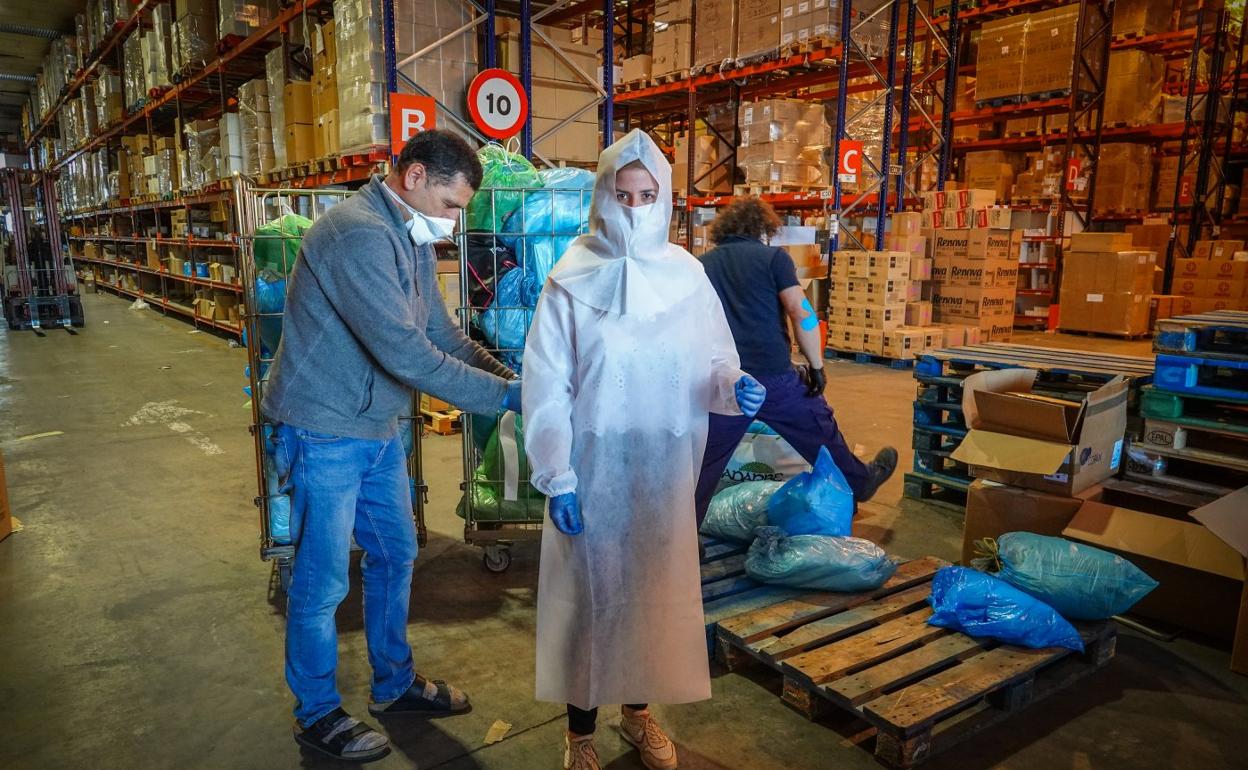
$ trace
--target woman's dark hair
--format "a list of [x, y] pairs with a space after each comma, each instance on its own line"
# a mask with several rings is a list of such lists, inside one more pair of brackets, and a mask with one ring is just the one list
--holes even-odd
[[756, 197], [748, 197], [735, 201], [721, 210], [711, 225], [710, 236], [715, 243], [720, 243], [732, 236], [741, 236], [756, 240], [773, 236], [781, 225], [781, 220], [770, 204]]
[[484, 171], [474, 151], [460, 136], [445, 130], [432, 129], [415, 134], [405, 144], [398, 158], [396, 171], [401, 174], [413, 163], [421, 163], [429, 176], [436, 184], [450, 184], [460, 173], [474, 190], [480, 187]]

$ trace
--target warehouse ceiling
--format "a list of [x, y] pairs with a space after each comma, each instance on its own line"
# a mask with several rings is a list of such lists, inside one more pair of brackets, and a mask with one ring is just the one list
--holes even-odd
[[[20, 113], [21, 105], [26, 101], [32, 84], [21, 79], [9, 79], [4, 76], [34, 76], [40, 69], [50, 42], [49, 36], [39, 34], [40, 30], [66, 34], [74, 32], [74, 15], [85, 8], [85, 0], [3, 0], [0, 4], [0, 31], [0, 44], [0, 117], [9, 117]], [[13, 30], [13, 26], [29, 28], [26, 32], [20, 33]]]

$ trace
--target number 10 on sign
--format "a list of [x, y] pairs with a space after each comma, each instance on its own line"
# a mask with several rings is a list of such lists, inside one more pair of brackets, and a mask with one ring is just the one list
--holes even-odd
[[467, 97], [469, 112], [479, 130], [488, 137], [495, 139], [506, 139], [520, 132], [526, 121], [529, 107], [527, 95], [516, 77], [505, 70], [495, 68], [482, 71], [475, 77], [470, 85]]

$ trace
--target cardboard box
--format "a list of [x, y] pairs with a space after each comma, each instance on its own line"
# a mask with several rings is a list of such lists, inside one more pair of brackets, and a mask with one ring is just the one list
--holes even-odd
[[904, 327], [887, 331], [884, 335], [882, 355], [899, 360], [911, 360], [925, 350], [926, 333], [923, 329]]
[[0, 540], [2, 540], [12, 533], [14, 527], [12, 513], [7, 491], [7, 482], [5, 473], [3, 452], [0, 450]]
[[917, 282], [931, 280], [933, 269], [933, 260], [929, 258], [912, 258], [910, 262], [911, 267], [910, 276], [911, 280]]
[[780, 47], [781, 39], [781, 0], [739, 0], [737, 10], [738, 27], [737, 48], [737, 58], [744, 59], [773, 51]]
[[963, 382], [963, 411], [970, 431], [951, 456], [971, 466], [971, 476], [1053, 493], [1071, 496], [1115, 474], [1123, 460], [1127, 412], [1128, 380], [1119, 376], [1089, 394], [1080, 402], [1031, 396], [1037, 372], [1029, 370], [1009, 369], [975, 373]]
[[879, 330], [892, 330], [905, 325], [906, 317], [906, 307], [905, 302], [889, 304], [875, 304], [862, 306], [862, 325], [868, 329]]
[[652, 71], [652, 57], [646, 53], [634, 56], [623, 59], [622, 72], [622, 78], [623, 82], [630, 82], [649, 79]]
[[1119, 233], [1081, 232], [1070, 235], [1070, 242], [1069, 251], [1090, 252], [1115, 252], [1132, 250], [1133, 236], [1129, 233]]
[[905, 252], [868, 252], [868, 276], [873, 279], [888, 279], [898, 281], [909, 281], [911, 256]]
[[1198, 240], [1195, 248], [1194, 257], [1200, 259], [1232, 260], [1235, 252], [1243, 250], [1245, 241], [1233, 240]]
[[931, 325], [933, 318], [933, 306], [930, 301], [908, 302], [906, 308], [906, 325], [910, 326], [925, 327]]
[[861, 352], [873, 355], [883, 355], [884, 337], [885, 332], [881, 329], [869, 328], [862, 331], [862, 341]]
[[309, 81], [291, 81], [285, 84], [283, 92], [283, 102], [284, 116], [287, 126], [294, 124], [313, 125], [316, 117], [313, 107], [312, 92], [313, 84]]
[[[1064, 276], [1060, 296], [1061, 313], [1058, 327], [1064, 330], [1088, 331], [1132, 336], [1147, 333], [1149, 321], [1149, 297], [1152, 292], [1156, 254], [1152, 252], [1123, 251], [1117, 252], [1093, 252], [1071, 251], [1064, 255]], [[1176, 280], [1176, 293], [1183, 293], [1182, 289], [1190, 283], [1189, 279]]]
[[315, 145], [316, 125], [292, 124], [287, 126], [286, 135], [286, 147], [288, 162], [294, 163], [312, 160], [315, 156]]

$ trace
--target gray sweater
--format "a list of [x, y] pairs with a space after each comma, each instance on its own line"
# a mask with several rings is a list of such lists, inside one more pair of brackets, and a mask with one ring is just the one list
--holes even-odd
[[413, 389], [431, 394], [472, 413], [491, 414], [500, 407], [511, 371], [461, 332], [448, 313], [436, 284], [436, 258], [433, 248], [413, 246], [401, 210], [383, 189], [383, 177], [375, 176], [353, 196], [329, 209], [307, 232], [289, 281], [282, 336], [260, 408], [269, 419], [313, 431], [364, 439], [382, 439], [396, 436], [399, 416], [410, 413]]

